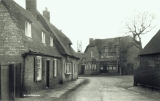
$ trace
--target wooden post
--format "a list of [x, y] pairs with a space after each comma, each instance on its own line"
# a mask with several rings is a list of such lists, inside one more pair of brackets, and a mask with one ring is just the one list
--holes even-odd
[[9, 96], [10, 100], [14, 101], [15, 97], [15, 65], [14, 64], [10, 64], [9, 67]]

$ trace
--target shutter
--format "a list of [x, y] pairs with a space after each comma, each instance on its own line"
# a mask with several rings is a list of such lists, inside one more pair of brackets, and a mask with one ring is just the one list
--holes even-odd
[[53, 59], [53, 61], [53, 76], [54, 78], [54, 73], [55, 63]]
[[45, 58], [42, 58], [42, 80], [46, 79], [45, 78]]
[[34, 81], [37, 81], [37, 71], [38, 73], [37, 68], [37, 57], [34, 57]]
[[57, 60], [54, 60], [54, 77], [58, 76], [57, 75]]
[[66, 63], [64, 63], [64, 73], [66, 73]]
[[71, 71], [72, 69], [71, 73], [74, 74], [74, 63], [72, 63], [71, 66]]

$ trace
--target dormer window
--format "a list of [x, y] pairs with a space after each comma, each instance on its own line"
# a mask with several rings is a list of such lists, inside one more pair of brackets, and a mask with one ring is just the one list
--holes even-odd
[[53, 46], [53, 37], [50, 37], [50, 46]]
[[116, 52], [119, 52], [119, 46], [118, 45], [114, 48], [116, 48]]
[[108, 52], [108, 47], [106, 45], [104, 48], [105, 53]]
[[93, 56], [93, 51], [90, 51], [90, 54], [92, 58]]
[[25, 22], [25, 34], [26, 36], [31, 38], [31, 24], [29, 22]]
[[46, 33], [42, 32], [42, 43], [45, 43], [45, 34]]

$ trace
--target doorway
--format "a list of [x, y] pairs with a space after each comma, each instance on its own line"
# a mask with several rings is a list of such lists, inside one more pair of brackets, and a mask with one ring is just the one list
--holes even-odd
[[50, 62], [51, 61], [47, 61], [46, 64], [46, 86], [48, 89], [49, 85], [49, 72], [50, 64], [49, 66]]
[[107, 62], [101, 62], [100, 65], [100, 73], [108, 73], [108, 66]]

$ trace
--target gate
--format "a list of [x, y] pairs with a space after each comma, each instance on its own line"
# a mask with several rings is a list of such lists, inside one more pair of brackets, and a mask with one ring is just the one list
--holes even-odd
[[[0, 101], [14, 101], [15, 97], [15, 96], [19, 96], [20, 98], [20, 92], [21, 88], [20, 84], [21, 80], [20, 77], [21, 77], [19, 73], [21, 73], [20, 70], [20, 66], [21, 68], [20, 64], [17, 64], [15, 67], [15, 64], [1, 64], [0, 62]], [[16, 71], [19, 71], [18, 75], [17, 73], [16, 75]], [[17, 76], [17, 80], [16, 82], [16, 78]], [[18, 86], [15, 86], [16, 85]]]

